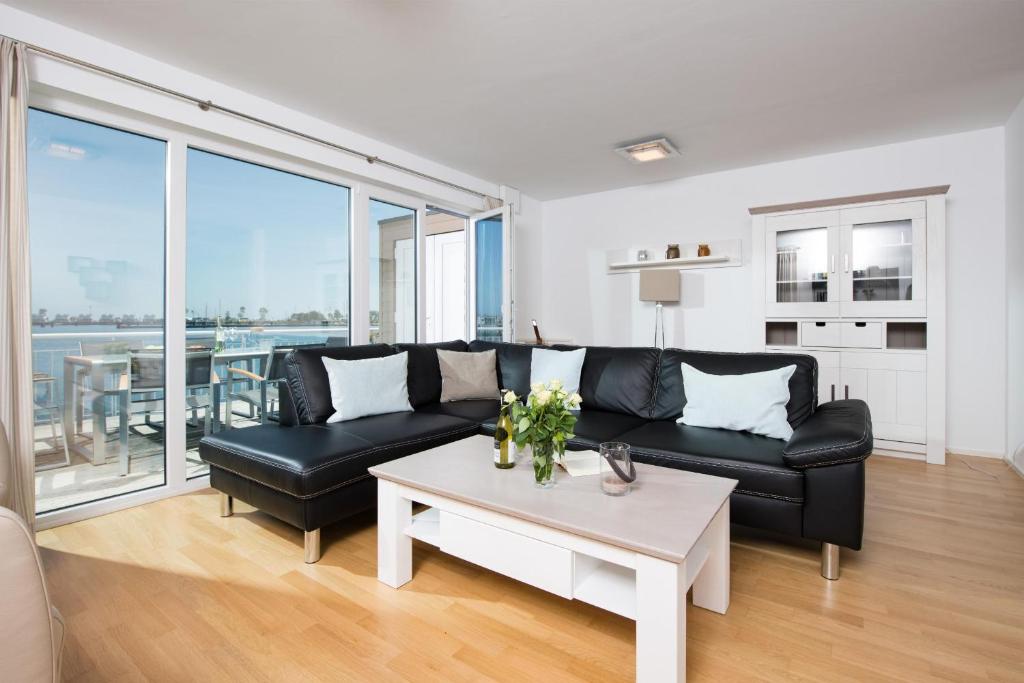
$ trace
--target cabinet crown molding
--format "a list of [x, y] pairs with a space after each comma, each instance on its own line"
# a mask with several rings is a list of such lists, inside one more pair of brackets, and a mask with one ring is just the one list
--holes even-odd
[[913, 198], [944, 194], [948, 193], [950, 185], [935, 186], [841, 197], [792, 203], [762, 206], [748, 208], [750, 215], [757, 215], [809, 209], [824, 208], [842, 205]]

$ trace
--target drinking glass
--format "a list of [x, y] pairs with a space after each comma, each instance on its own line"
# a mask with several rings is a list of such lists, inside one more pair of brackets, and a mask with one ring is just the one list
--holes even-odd
[[618, 442], [605, 442], [600, 445], [600, 473], [599, 478], [602, 490], [606, 495], [621, 496], [628, 494], [631, 488], [631, 484], [635, 479], [635, 469], [631, 461], [629, 444]]

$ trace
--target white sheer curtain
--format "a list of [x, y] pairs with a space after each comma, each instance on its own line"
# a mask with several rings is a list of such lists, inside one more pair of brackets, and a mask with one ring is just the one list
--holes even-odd
[[35, 504], [33, 438], [32, 432], [34, 419], [32, 377], [28, 216], [26, 181], [26, 157], [28, 80], [24, 45], [6, 38], [0, 38], [0, 421], [6, 430], [11, 446], [6, 463], [0, 461], [0, 477], [7, 475], [7, 481], [0, 485], [0, 503], [18, 513], [30, 528], [33, 524]]

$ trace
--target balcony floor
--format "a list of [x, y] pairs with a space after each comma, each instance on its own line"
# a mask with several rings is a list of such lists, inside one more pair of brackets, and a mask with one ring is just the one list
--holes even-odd
[[[143, 414], [133, 416], [129, 434], [130, 470], [128, 475], [120, 476], [117, 435], [118, 423], [115, 417], [108, 424], [106, 463], [94, 466], [84, 455], [71, 451], [71, 465], [36, 472], [36, 503], [37, 513], [47, 512], [117, 495], [163, 485], [165, 478], [163, 415], [155, 412], [152, 416], [153, 425], [146, 425]], [[48, 422], [36, 426], [36, 463], [38, 467], [64, 462], [61, 427], [57, 426], [59, 451], [53, 448], [51, 428]], [[186, 428], [186, 471], [189, 478], [206, 474], [208, 467], [198, 457], [198, 443], [203, 434], [203, 429], [188, 424]], [[258, 424], [258, 420], [240, 416], [236, 413], [233, 418], [233, 428], [242, 428]], [[91, 422], [87, 419], [83, 425], [84, 434], [91, 439]], [[89, 439], [79, 435], [78, 440], [90, 449]]]

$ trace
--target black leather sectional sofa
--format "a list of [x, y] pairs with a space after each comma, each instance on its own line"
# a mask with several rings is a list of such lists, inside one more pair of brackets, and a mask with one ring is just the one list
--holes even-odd
[[[838, 547], [861, 548], [864, 515], [865, 459], [872, 450], [871, 419], [865, 402], [847, 399], [817, 406], [817, 363], [812, 357], [792, 354], [716, 353], [672, 349], [588, 347], [581, 380], [583, 403], [570, 448], [594, 448], [605, 440], [628, 441], [636, 461], [733, 478], [740, 482], [731, 499], [731, 520], [736, 523], [823, 542], [823, 576], [838, 577]], [[319, 528], [375, 506], [376, 483], [367, 467], [480, 433], [493, 434], [498, 408], [497, 399], [440, 403], [441, 381], [436, 350], [481, 351], [495, 348], [500, 387], [528, 394], [532, 345], [455, 341], [436, 344], [369, 345], [294, 350], [286, 359], [286, 380], [281, 383], [281, 423], [219, 432], [201, 440], [200, 455], [210, 466], [211, 485], [222, 493], [222, 514], [230, 514], [233, 497], [306, 531], [306, 562], [319, 559]], [[680, 362], [713, 374], [737, 374], [797, 365], [790, 382], [788, 418], [795, 431], [788, 443], [747, 433], [677, 425], [685, 399]], [[413, 412], [380, 415], [329, 425], [324, 422], [333, 412], [323, 358], [356, 359], [389, 355], [409, 351], [408, 386]]]

